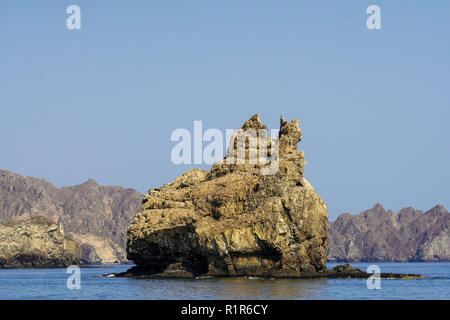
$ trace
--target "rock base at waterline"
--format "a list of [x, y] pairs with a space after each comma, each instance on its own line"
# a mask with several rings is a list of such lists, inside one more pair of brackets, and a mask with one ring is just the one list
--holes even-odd
[[[307, 273], [303, 273], [297, 276], [276, 277], [279, 278], [315, 279], [327, 279], [360, 278], [368, 278], [374, 274], [372, 273], [368, 273], [354, 267], [349, 264], [340, 265], [333, 268], [318, 272]], [[124, 272], [116, 274], [105, 274], [106, 277], [124, 277], [140, 279], [151, 278], [196, 278], [193, 274], [182, 268], [177, 269], [175, 265], [161, 273], [149, 273], [148, 271], [144, 270], [138, 266], [136, 266]], [[382, 273], [381, 272], [380, 277], [386, 279], [421, 279], [425, 278], [424, 276], [417, 274]]]

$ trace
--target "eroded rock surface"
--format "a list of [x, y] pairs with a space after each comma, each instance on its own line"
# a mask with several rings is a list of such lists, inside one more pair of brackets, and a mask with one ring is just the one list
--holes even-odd
[[64, 232], [61, 225], [56, 224], [41, 215], [25, 221], [6, 224], [0, 224], [0, 268], [41, 268], [66, 267], [70, 265], [79, 264], [81, 259], [81, 248], [76, 242], [64, 236]]
[[[298, 151], [297, 145], [301, 138], [298, 119], [290, 122], [280, 119], [278, 170], [274, 175], [262, 175], [260, 168], [269, 166], [260, 163], [228, 164], [221, 161], [213, 165], [210, 171], [195, 169], [187, 172], [170, 183], [150, 191], [145, 195], [141, 212], [136, 215], [128, 231], [127, 246], [128, 258], [138, 264], [128, 274], [170, 277], [189, 277], [202, 275], [225, 276], [238, 276], [242, 275], [286, 277], [310, 274], [325, 270], [328, 220], [326, 205], [303, 176], [305, 161], [303, 152]], [[260, 122], [259, 116], [255, 115], [242, 126], [242, 130], [267, 128]], [[270, 147], [276, 140], [259, 138]], [[231, 150], [236, 153], [237, 140], [231, 140]], [[253, 147], [248, 142], [245, 147], [247, 156]], [[273, 162], [276, 155], [271, 153]]]

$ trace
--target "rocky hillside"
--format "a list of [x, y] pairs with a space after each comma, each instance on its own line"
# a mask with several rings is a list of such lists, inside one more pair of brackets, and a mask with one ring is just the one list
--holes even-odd
[[[144, 198], [142, 210], [134, 219], [128, 231], [128, 256], [138, 265], [129, 272], [130, 276], [190, 277], [201, 275], [226, 276], [251, 275], [260, 276], [303, 276], [315, 274], [326, 269], [327, 207], [303, 176], [305, 161], [303, 152], [298, 151], [297, 145], [301, 138], [298, 120], [285, 121], [282, 117], [280, 123], [279, 143], [264, 136], [266, 126], [261, 124], [259, 116], [255, 115], [240, 128], [245, 132], [259, 132], [259, 144], [246, 143], [245, 148], [237, 148], [237, 138], [232, 139], [229, 150], [233, 164], [221, 161], [214, 164], [210, 171], [195, 169], [187, 172], [170, 183], [150, 191]], [[271, 152], [270, 167], [278, 162], [277, 170], [267, 175], [261, 173], [266, 166], [260, 163], [254, 164], [249, 163], [249, 155], [266, 145], [276, 147], [279, 153]], [[245, 150], [245, 163], [236, 163], [238, 149]]]
[[77, 243], [69, 239], [64, 236], [64, 231], [61, 225], [56, 224], [44, 217], [38, 216], [25, 221], [6, 224], [0, 224], [0, 268], [40, 268], [65, 267], [75, 264], [79, 264], [81, 259], [81, 248]]
[[357, 215], [343, 214], [338, 217], [336, 221], [329, 224], [329, 246], [327, 255], [328, 261], [345, 261], [349, 262], [368, 261], [450, 261], [450, 214], [443, 206], [438, 205], [424, 213], [411, 207], [402, 209], [397, 213], [390, 210], [385, 210], [380, 204], [376, 204], [374, 207]]
[[133, 189], [125, 189], [121, 187], [100, 186], [94, 180], [90, 180], [80, 185], [58, 188], [45, 180], [31, 177], [26, 177], [4, 170], [0, 170], [0, 223], [6, 223], [23, 220], [42, 215], [54, 222], [62, 224], [67, 236], [81, 244], [83, 259], [90, 263], [109, 263], [126, 261], [125, 249], [126, 245], [126, 231], [134, 215], [140, 210], [143, 195]]

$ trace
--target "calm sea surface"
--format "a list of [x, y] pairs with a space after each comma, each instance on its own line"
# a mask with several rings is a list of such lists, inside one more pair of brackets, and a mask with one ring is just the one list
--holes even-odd
[[[70, 275], [66, 273], [66, 269], [28, 269], [0, 270], [0, 299], [184, 299], [450, 299], [450, 263], [377, 263], [382, 272], [409, 273], [417, 273], [425, 275], [427, 279], [401, 280], [381, 279], [381, 289], [368, 290], [365, 279], [328, 279], [308, 280], [276, 279], [270, 280], [238, 278], [220, 278], [196, 280], [181, 280], [139, 279], [113, 278], [101, 277], [105, 273], [121, 272], [129, 268], [129, 265], [104, 266], [93, 268], [81, 268], [81, 288], [71, 290], [67, 288], [67, 280]], [[355, 263], [354, 266], [365, 270], [371, 263]], [[329, 268], [335, 267], [336, 263], [328, 263]]]

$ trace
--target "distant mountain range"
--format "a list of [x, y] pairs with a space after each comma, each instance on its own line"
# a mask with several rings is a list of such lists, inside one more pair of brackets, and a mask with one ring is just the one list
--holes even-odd
[[425, 212], [410, 207], [402, 209], [397, 213], [390, 210], [385, 210], [379, 203], [372, 208], [356, 215], [351, 215], [347, 213], [340, 215], [335, 222], [329, 223], [328, 244], [329, 242], [327, 257], [328, 261], [367, 262], [397, 261], [401, 262], [412, 261], [450, 261], [450, 214], [442, 205], [438, 205]]
[[45, 180], [31, 177], [26, 177], [4, 170], [0, 170], [0, 223], [5, 223], [22, 220], [26, 220], [38, 216], [44, 216], [56, 223], [62, 224], [65, 230], [65, 235], [81, 245], [83, 259], [89, 263], [110, 263], [127, 261], [125, 252], [127, 228], [135, 214], [140, 211], [143, 195], [134, 189], [126, 189], [115, 186], [100, 186], [92, 179], [80, 185], [58, 188]]
[[[103, 263], [126, 262], [126, 237], [127, 229], [136, 213], [141, 210], [143, 195], [138, 191], [115, 186], [101, 186], [91, 179], [80, 185], [58, 188], [43, 179], [22, 176], [5, 170], [0, 170], [0, 223], [8, 223], [40, 216], [45, 216], [54, 222], [63, 224], [65, 235], [80, 244], [83, 258], [87, 263]], [[327, 261], [344, 261], [349, 262], [376, 261], [450, 261], [450, 213], [440, 204], [425, 212], [407, 207], [397, 213], [383, 208], [379, 203], [372, 208], [356, 215], [341, 214], [336, 221], [329, 224]]]

